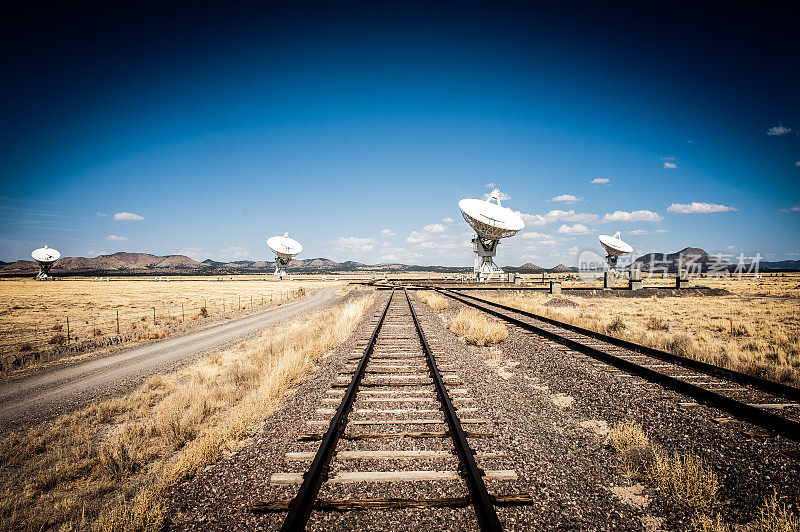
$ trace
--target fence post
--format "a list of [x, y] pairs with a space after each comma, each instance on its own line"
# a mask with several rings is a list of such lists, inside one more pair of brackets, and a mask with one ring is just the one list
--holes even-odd
[[118, 336], [120, 334], [119, 323], [119, 312], [117, 309], [116, 314], [116, 330]]
[[67, 314], [66, 319], [67, 338], [67, 344], [69, 344], [70, 338], [69, 323], [69, 319]]
[[251, 294], [250, 299], [250, 307], [252, 310], [253, 304], [253, 297]]
[[185, 316], [184, 307], [184, 303], [181, 303], [182, 313], [182, 322], [185, 322]]
[[153, 322], [155, 326], [156, 324], [156, 309], [157, 308], [153, 307]]

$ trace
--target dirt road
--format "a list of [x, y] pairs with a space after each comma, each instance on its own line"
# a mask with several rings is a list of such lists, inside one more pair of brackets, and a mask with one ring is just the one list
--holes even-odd
[[138, 386], [152, 375], [173, 371], [197, 359], [203, 354], [237, 343], [267, 327], [273, 326], [314, 309], [320, 309], [332, 306], [347, 297], [335, 287], [315, 292], [310, 298], [205, 329], [127, 349], [102, 357], [94, 358], [13, 381], [0, 383], [0, 434], [33, 425], [97, 401], [121, 394]]

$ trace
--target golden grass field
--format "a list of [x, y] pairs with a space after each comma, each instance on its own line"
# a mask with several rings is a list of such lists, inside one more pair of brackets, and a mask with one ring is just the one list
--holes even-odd
[[215, 352], [206, 358], [177, 372], [153, 377], [138, 390], [116, 399], [102, 402], [61, 417], [55, 422], [0, 440], [0, 530], [86, 529], [105, 530], [161, 530], [163, 523], [162, 497], [165, 490], [220, 459], [224, 452], [233, 450], [258, 430], [258, 423], [272, 414], [286, 394], [311, 372], [322, 355], [345, 340], [352, 332], [375, 297], [368, 294], [327, 311], [297, 319], [278, 328], [265, 330], [257, 337], [228, 350]]
[[66, 343], [68, 318], [70, 342], [117, 335], [117, 313], [119, 313], [119, 334], [137, 333], [138, 340], [160, 338], [168, 333], [167, 326], [242, 310], [258, 310], [329, 286], [342, 285], [341, 281], [313, 279], [274, 281], [271, 277], [241, 277], [218, 281], [214, 278], [189, 278], [171, 277], [169, 282], [145, 278], [112, 279], [107, 282], [88, 279], [71, 279], [48, 282], [20, 279], [0, 280], [0, 354], [10, 354], [46, 348]]
[[800, 386], [800, 275], [788, 275], [741, 280], [694, 279], [692, 283], [730, 290], [730, 295], [712, 296], [692, 295], [638, 298], [586, 297], [567, 292], [557, 297], [575, 303], [573, 307], [545, 305], [555, 296], [541, 292], [517, 292], [507, 295], [492, 295], [492, 299], [504, 304], [678, 354], [795, 386]]

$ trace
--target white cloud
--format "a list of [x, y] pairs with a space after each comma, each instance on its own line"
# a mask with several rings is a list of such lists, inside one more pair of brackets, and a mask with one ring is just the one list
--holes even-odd
[[793, 129], [781, 125], [775, 126], [769, 128], [766, 135], [773, 136], [779, 136], [790, 133]]
[[654, 231], [652, 232], [654, 233], [659, 233], [657, 234], [666, 233], [669, 231], [666, 229], [658, 229]]
[[553, 236], [537, 232], [526, 232], [524, 233], [517, 234], [517, 238], [526, 239], [549, 239]]
[[800, 253], [796, 252], [789, 252], [785, 255], [790, 256], [800, 256]]
[[423, 231], [427, 233], [443, 233], [447, 230], [446, 229], [442, 224], [429, 224], [423, 227]]
[[782, 212], [800, 212], [800, 204], [796, 205], [795, 205], [787, 209], [781, 209]]
[[795, 166], [800, 167], [800, 161], [796, 161], [795, 164]]
[[727, 249], [732, 250], [736, 249], [735, 248], [735, 246], [734, 245], [731, 245], [727, 246]]
[[558, 245], [559, 243], [558, 241], [554, 240], [550, 239], [552, 240], [543, 240], [536, 242], [537, 245], [546, 246]]
[[497, 185], [495, 183], [491, 182], [485, 185], [485, 187], [490, 188], [496, 188]]
[[591, 184], [598, 184], [596, 185], [604, 184], [608, 184], [611, 180], [607, 178], [596, 178], [592, 180], [591, 179]]
[[569, 248], [568, 253], [570, 256], [574, 256], [578, 254], [579, 248], [578, 246], [574, 246], [574, 247]]
[[[510, 195], [503, 192], [499, 192], [499, 198], [501, 201], [505, 201], [511, 199]], [[482, 196], [484, 200], [488, 199], [491, 195], [491, 193], [487, 193]]]
[[446, 217], [442, 219], [442, 223], [449, 224], [451, 224], [455, 222], [454, 218]]
[[663, 218], [653, 211], [645, 210], [638, 210], [630, 212], [616, 210], [614, 213], [606, 213], [601, 221], [608, 223], [609, 222], [634, 221], [655, 222], [663, 220]]
[[559, 227], [557, 231], [559, 234], [576, 235], [580, 235], [589, 234], [593, 231], [581, 224], [576, 224], [571, 227], [565, 224], [564, 224]]
[[668, 161], [663, 163], [664, 164], [664, 168], [669, 169], [675, 169], [677, 168], [677, 164]]
[[406, 242], [411, 243], [420, 243], [426, 240], [427, 236], [417, 231], [412, 231], [410, 235], [406, 238]]
[[116, 220], [122, 220], [141, 221], [145, 218], [139, 215], [123, 211], [124, 212], [119, 212], [114, 214], [113, 218]]
[[376, 242], [373, 238], [347, 237], [340, 237], [334, 241], [331, 241], [331, 244], [335, 245], [338, 250], [360, 252], [372, 251]]
[[128, 241], [129, 239], [125, 237], [112, 234], [107, 236], [104, 238], [108, 241]]
[[571, 203], [575, 203], [582, 200], [582, 198], [577, 198], [576, 196], [568, 194], [564, 194], [557, 196], [546, 201], [551, 202], [558, 202]]
[[544, 215], [534, 215], [522, 213], [518, 211], [513, 211], [520, 216], [527, 225], [539, 226], [559, 221], [568, 222], [595, 223], [598, 219], [598, 215], [589, 213], [577, 213], [571, 209], [567, 211], [563, 210], [552, 210]]
[[195, 260], [202, 260], [207, 257], [207, 255], [202, 248], [198, 247], [189, 247], [175, 253], [178, 255], [182, 255], [187, 256]]
[[[106, 217], [107, 215], [105, 213], [101, 212], [98, 211], [96, 214], [97, 217]], [[800, 165], [800, 163], [797, 164]]]
[[230, 246], [229, 248], [217, 251], [219, 254], [225, 258], [242, 259], [250, 256], [250, 253], [246, 251], [240, 246]]
[[396, 233], [392, 232], [390, 229], [386, 228], [381, 231], [381, 235], [385, 237], [391, 237], [396, 236]]
[[644, 235], [648, 234], [648, 231], [640, 229], [635, 230], [629, 231], [628, 230], [627, 234], [632, 235]]
[[667, 209], [667, 211], [675, 213], [713, 213], [722, 212], [737, 211], [737, 208], [719, 204], [715, 204], [703, 202], [693, 202], [689, 204], [684, 204], [672, 203]]
[[543, 216], [539, 215], [535, 215], [523, 213], [519, 211], [514, 211], [517, 215], [521, 217], [526, 224], [527, 225], [539, 226], [544, 225], [548, 222]]

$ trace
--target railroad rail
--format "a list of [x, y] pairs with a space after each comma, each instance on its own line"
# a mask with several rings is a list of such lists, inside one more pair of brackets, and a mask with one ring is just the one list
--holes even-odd
[[[469, 438], [493, 438], [490, 432], [464, 429], [462, 425], [479, 426], [489, 420], [461, 418], [460, 415], [478, 412], [466, 393], [450, 359], [440, 351], [435, 357], [407, 291], [392, 290], [361, 355], [350, 356], [346, 366], [326, 394], [325, 403], [339, 402], [337, 409], [319, 408], [316, 413], [333, 415], [330, 420], [308, 420], [310, 426], [327, 426], [326, 433], [301, 435], [298, 441], [321, 441], [317, 452], [287, 453], [287, 461], [312, 460], [305, 473], [274, 473], [270, 480], [272, 484], [301, 484], [293, 500], [262, 501], [252, 506], [255, 512], [289, 511], [281, 529], [287, 531], [305, 530], [313, 511], [338, 511], [383, 509], [461, 507], [472, 506], [480, 528], [487, 531], [503, 530], [494, 506], [511, 506], [533, 503], [528, 493], [497, 496], [489, 495], [484, 479], [514, 480], [518, 477], [513, 470], [482, 470], [475, 460], [492, 460], [503, 453], [474, 453], [469, 444]], [[442, 482], [457, 485], [456, 493], [450, 497], [379, 498], [319, 499], [320, 490], [332, 484], [356, 483], [364, 485], [357, 492], [368, 493], [375, 482]], [[342, 464], [350, 460], [380, 461], [394, 468], [386, 471], [344, 471]], [[451, 462], [457, 460], [456, 470], [407, 469], [417, 460], [429, 465], [439, 459]], [[383, 432], [363, 432], [364, 427], [380, 426]], [[392, 442], [391, 449], [374, 449], [382, 442]], [[348, 442], [347, 449], [338, 449], [342, 441]], [[351, 448], [366, 441], [364, 449]], [[399, 461], [405, 466], [399, 469], [393, 465]], [[387, 409], [395, 404], [400, 405], [400, 409]], [[448, 438], [453, 445], [447, 449]], [[426, 490], [414, 490], [416, 495]], [[415, 426], [424, 427], [414, 432]]]
[[685, 403], [684, 406], [698, 406], [704, 404], [726, 412], [738, 419], [749, 422], [793, 440], [800, 441], [800, 389], [648, 347], [484, 299], [447, 289], [437, 288], [437, 292], [508, 322], [524, 330], [567, 347], [571, 350], [606, 363], [695, 399], [698, 403]]

